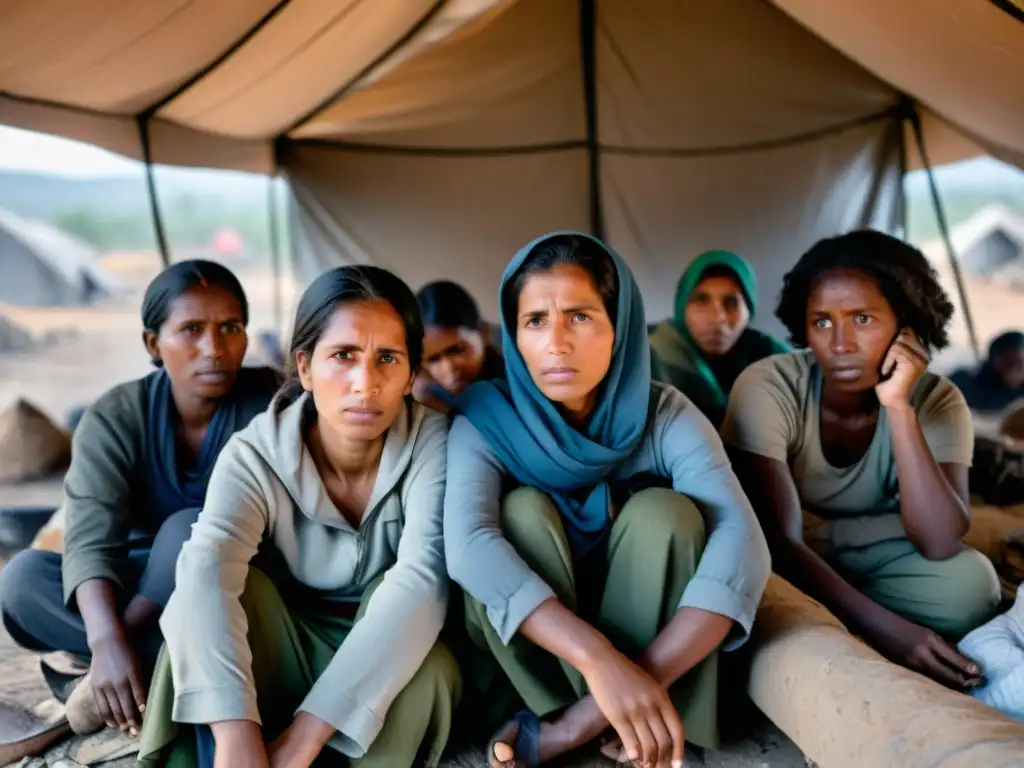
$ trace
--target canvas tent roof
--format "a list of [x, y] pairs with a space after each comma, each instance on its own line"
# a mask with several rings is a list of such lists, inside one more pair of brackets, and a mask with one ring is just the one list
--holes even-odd
[[77, 138], [152, 162], [267, 171], [280, 168], [292, 183], [299, 264], [308, 272], [341, 259], [393, 266], [414, 285], [439, 274], [459, 277], [493, 313], [496, 277], [514, 249], [543, 230], [575, 227], [602, 234], [633, 263], [654, 315], [666, 312], [680, 267], [696, 249], [714, 246], [742, 250], [762, 268], [764, 292], [774, 294], [781, 269], [815, 238], [860, 224], [892, 229], [900, 223], [900, 173], [918, 160], [905, 141], [911, 105], [915, 107], [933, 163], [985, 152], [1024, 166], [1024, 11], [1019, 0], [773, 0], [207, 0], [95, 1], [39, 0], [7, 7], [0, 33], [0, 122]]

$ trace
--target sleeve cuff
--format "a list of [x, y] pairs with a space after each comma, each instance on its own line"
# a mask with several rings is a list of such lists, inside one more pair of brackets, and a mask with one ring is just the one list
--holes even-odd
[[554, 592], [548, 584], [535, 574], [531, 575], [500, 607], [487, 605], [487, 615], [493, 627], [503, 643], [507, 645], [518, 630], [523, 621], [531, 614], [546, 600], [554, 596]]
[[757, 608], [757, 604], [748, 599], [738, 592], [721, 582], [698, 575], [688, 583], [678, 607], [692, 607], [725, 616], [736, 622], [742, 630], [742, 634], [731, 635], [724, 645], [724, 650], [731, 651], [743, 645], [751, 633]]
[[228, 720], [247, 720], [262, 725], [255, 696], [246, 690], [233, 687], [222, 686], [181, 692], [176, 694], [172, 711], [172, 720], [179, 723], [208, 724]]
[[298, 711], [306, 712], [333, 726], [336, 730], [329, 743], [332, 747], [346, 756], [353, 759], [362, 757], [378, 735], [383, 725], [374, 712], [349, 696], [344, 695], [340, 697], [315, 687], [300, 706]]

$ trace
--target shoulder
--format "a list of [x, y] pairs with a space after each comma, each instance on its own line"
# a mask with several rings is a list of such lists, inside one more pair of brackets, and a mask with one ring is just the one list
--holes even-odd
[[653, 417], [650, 430], [654, 439], [661, 439], [667, 434], [674, 434], [683, 431], [702, 436], [715, 431], [710, 422], [691, 399], [674, 387], [658, 382], [652, 382]]
[[737, 379], [734, 390], [747, 391], [759, 387], [769, 387], [784, 393], [795, 395], [809, 386], [811, 373], [814, 365], [813, 354], [808, 350], [800, 350], [793, 352], [772, 355], [757, 361], [746, 368]]
[[86, 410], [74, 434], [76, 441], [95, 438], [99, 432], [113, 433], [126, 438], [141, 437], [144, 428], [147, 405], [147, 392], [152, 380], [159, 373], [155, 371], [147, 376], [115, 386], [96, 399]]
[[911, 404], [919, 415], [941, 412], [958, 411], [970, 412], [966, 401], [960, 390], [952, 380], [944, 376], [926, 371], [916, 386], [911, 398]]
[[407, 416], [410, 421], [410, 435], [417, 451], [425, 449], [430, 450], [436, 449], [444, 450], [447, 442], [449, 429], [447, 416], [418, 402], [414, 402], [407, 409]]

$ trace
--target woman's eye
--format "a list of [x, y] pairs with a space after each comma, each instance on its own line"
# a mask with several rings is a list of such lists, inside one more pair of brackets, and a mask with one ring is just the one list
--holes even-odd
[[222, 331], [226, 333], [234, 334], [242, 331], [242, 327], [236, 323], [229, 323], [222, 326]]
[[573, 317], [574, 322], [585, 322], [589, 320], [589, 316], [583, 313], [576, 313]]
[[871, 321], [871, 317], [865, 314], [855, 315], [854, 322], [857, 324], [867, 324]]
[[394, 355], [388, 354], [382, 354], [379, 359], [381, 363], [390, 365], [398, 361], [397, 360]]
[[831, 321], [827, 318], [819, 318], [813, 322], [815, 327], [824, 329], [831, 327]]
[[337, 351], [332, 357], [339, 360], [343, 360], [347, 361], [352, 359], [351, 354], [347, 351]]
[[526, 327], [540, 327], [542, 324], [542, 319], [538, 317], [532, 317], [526, 320]]
[[194, 324], [190, 324], [185, 327], [184, 330], [189, 333], [198, 333], [202, 331], [201, 326]]

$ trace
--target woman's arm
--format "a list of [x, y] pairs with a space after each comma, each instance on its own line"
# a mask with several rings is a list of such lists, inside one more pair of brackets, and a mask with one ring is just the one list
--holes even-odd
[[[908, 537], [927, 559], [944, 560], [956, 554], [969, 527], [967, 466], [947, 463], [940, 466], [928, 443], [917, 414], [910, 401], [915, 388], [928, 366], [928, 355], [911, 333], [903, 332], [891, 346], [882, 369], [891, 372], [890, 377], [875, 388], [879, 401], [886, 409], [891, 428], [900, 494], [901, 517]], [[923, 417], [935, 422], [931, 429], [950, 432], [955, 442], [958, 421], [969, 420], [969, 413], [961, 398], [950, 397], [936, 409], [930, 409]], [[957, 412], [957, 404], [962, 404], [962, 414]]]
[[320, 730], [321, 746], [337, 732], [338, 748], [351, 757], [360, 757], [371, 747], [393, 701], [413, 677], [436, 642], [446, 616], [449, 583], [445, 565], [442, 521], [446, 474], [446, 419], [437, 414], [426, 414], [420, 429], [409, 471], [400, 490], [405, 522], [398, 548], [397, 559], [371, 597], [364, 612], [298, 709], [330, 726], [330, 731]]
[[[247, 721], [260, 724], [247, 630], [247, 619], [240, 600], [249, 573], [250, 563], [268, 526], [270, 505], [291, 503], [283, 490], [276, 496], [268, 489], [267, 468], [263, 458], [237, 435], [226, 444], [211, 475], [204, 507], [178, 558], [175, 589], [159, 621], [171, 662], [175, 684], [174, 721], [184, 723], [215, 724], [227, 721]], [[227, 747], [218, 741], [218, 761]], [[227, 733], [229, 729], [214, 729], [214, 733]]]
[[805, 592], [821, 602], [845, 624], [887, 656], [944, 684], [961, 689], [976, 683], [979, 672], [975, 664], [954, 649], [933, 632], [910, 622], [872, 600], [846, 580], [805, 543], [803, 533], [803, 514], [796, 488], [787, 465], [780, 461], [735, 449], [733, 455], [735, 468], [757, 509], [773, 553], [777, 571]]

